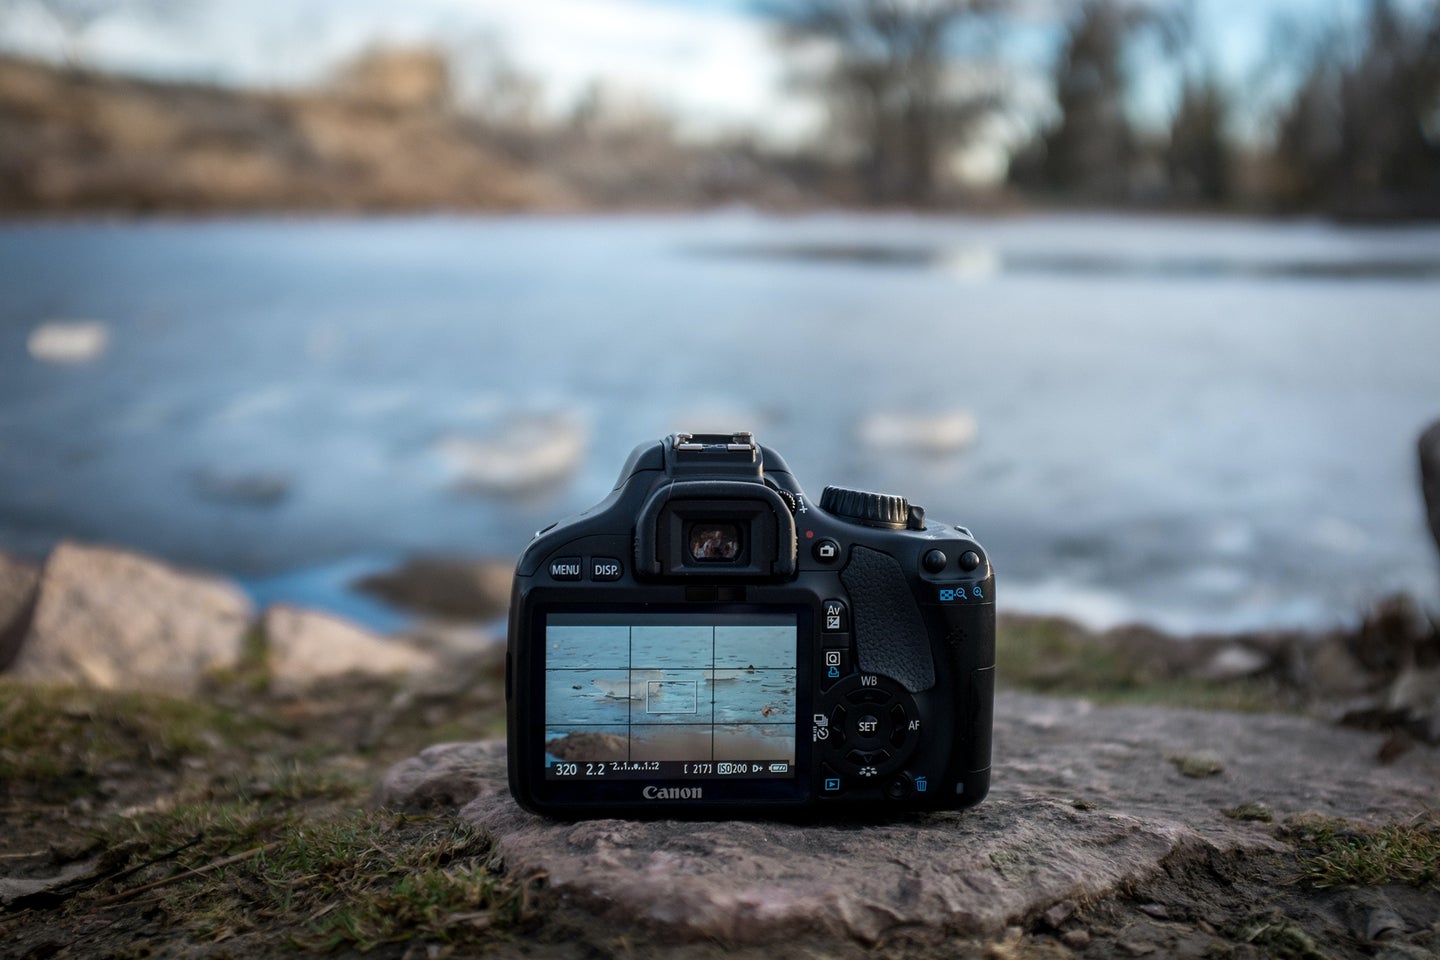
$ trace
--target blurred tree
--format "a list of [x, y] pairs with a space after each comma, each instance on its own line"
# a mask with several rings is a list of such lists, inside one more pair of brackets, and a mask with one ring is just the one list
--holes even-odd
[[1214, 78], [1206, 77], [1196, 81], [1186, 80], [1183, 85], [1179, 103], [1173, 118], [1165, 154], [1165, 166], [1171, 192], [1176, 200], [1215, 206], [1227, 204], [1232, 196], [1233, 164], [1232, 151], [1224, 129], [1229, 110], [1228, 98]]
[[1227, 133], [1232, 106], [1230, 97], [1218, 80], [1207, 52], [1200, 42], [1196, 25], [1194, 0], [1183, 0], [1155, 19], [1162, 50], [1177, 67], [1180, 75], [1179, 99], [1171, 118], [1168, 137], [1163, 153], [1164, 168], [1171, 198], [1179, 202], [1219, 206], [1231, 201], [1234, 189], [1234, 150]]
[[783, 37], [796, 48], [818, 43], [829, 55], [822, 84], [838, 120], [853, 134], [859, 149], [859, 166], [866, 194], [872, 202], [923, 204], [933, 199], [945, 155], [995, 103], [994, 95], [962, 88], [953, 69], [954, 49], [961, 32], [1001, 6], [1004, 0], [763, 0], [761, 8], [780, 25]]
[[[1340, 92], [1341, 78], [1338, 56], [1312, 53], [1310, 63], [1288, 103], [1283, 106], [1278, 119], [1269, 190], [1274, 201], [1283, 209], [1309, 209], [1322, 205], [1339, 178], [1343, 123]], [[1336, 44], [1333, 37], [1324, 46], [1333, 49]]]
[[1276, 196], [1284, 206], [1295, 208], [1321, 207], [1337, 212], [1371, 216], [1440, 215], [1440, 4], [1431, 3], [1406, 16], [1389, 0], [1370, 0], [1363, 34], [1356, 52], [1346, 55], [1344, 36], [1335, 32], [1311, 51], [1300, 82], [1278, 118], [1274, 159]]
[[134, 11], [161, 16], [174, 12], [182, 0], [0, 0], [0, 11], [5, 13], [24, 8], [36, 9], [52, 22], [58, 32], [66, 64], [73, 69], [80, 69], [85, 65], [84, 46], [85, 35], [102, 19], [121, 12]]
[[540, 79], [521, 68], [512, 58], [498, 35], [488, 31], [457, 43], [454, 57], [463, 78], [461, 96], [465, 109], [497, 132], [507, 135], [530, 136], [543, 121], [544, 87]]
[[1056, 70], [1055, 90], [1060, 116], [1059, 123], [1043, 136], [1031, 176], [1038, 176], [1041, 185], [1059, 193], [1089, 201], [1114, 202], [1126, 199], [1138, 151], [1137, 138], [1125, 113], [1126, 89], [1125, 51], [1132, 34], [1149, 20], [1149, 14], [1140, 6], [1117, 0], [1082, 0], [1067, 28], [1067, 39]]

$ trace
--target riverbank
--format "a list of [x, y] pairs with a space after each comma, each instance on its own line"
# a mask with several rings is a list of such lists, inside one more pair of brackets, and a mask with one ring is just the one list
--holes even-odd
[[[349, 681], [282, 698], [245, 684], [216, 683], [197, 701], [1, 682], [0, 880], [0, 955], [69, 957], [113, 953], [206, 957], [301, 954], [415, 956], [850, 957], [1205, 956], [1260, 957], [1433, 956], [1440, 903], [1440, 826], [1422, 810], [1438, 769], [1435, 749], [1423, 747], [1388, 765], [1376, 759], [1381, 737], [1291, 718], [1146, 707], [1108, 707], [1003, 692], [997, 706], [997, 778], [991, 798], [973, 813], [841, 831], [758, 825], [768, 844], [791, 832], [811, 850], [842, 839], [851, 854], [833, 863], [832, 877], [858, 876], [899, 834], [925, 833], [951, 866], [937, 874], [908, 839], [876, 871], [914, 870], [929, 883], [999, 884], [1006, 897], [958, 898], [954, 917], [927, 895], [900, 908], [901, 923], [812, 929], [801, 914], [782, 913], [789, 896], [814, 895], [797, 879], [772, 881], [745, 897], [776, 911], [759, 927], [680, 928], [653, 916], [690, 916], [692, 923], [730, 924], [730, 906], [694, 914], [661, 911], [658, 902], [626, 916], [632, 871], [642, 871], [650, 826], [612, 824], [606, 851], [575, 846], [560, 829], [541, 848], [515, 848], [538, 823], [514, 808], [497, 777], [493, 739], [501, 729], [499, 663], [438, 695], [419, 685]], [[460, 740], [492, 744], [479, 766], [459, 755], [420, 757], [426, 775], [377, 799], [376, 786], [430, 743]], [[715, 837], [728, 864], [745, 855], [754, 826], [715, 824], [672, 851]], [[1089, 849], [1082, 873], [1032, 875], [1034, 856], [1066, 864]], [[1111, 770], [1102, 787], [1089, 768], [1115, 764], [1123, 747], [1148, 774], [1137, 783], [1128, 768]], [[847, 891], [867, 906], [853, 917], [882, 916], [883, 895], [867, 886]], [[712, 880], [754, 884], [753, 874], [735, 865]], [[597, 855], [610, 865], [603, 880], [583, 872]], [[1339, 803], [1327, 783], [1349, 783], [1350, 799]], [[984, 842], [983, 870], [964, 850]], [[668, 860], [680, 883], [690, 868]], [[1012, 624], [1005, 641], [1025, 642]]]
[[[304, 679], [275, 645], [306, 613], [251, 612], [234, 662], [201, 670], [188, 696], [43, 679], [0, 676], [0, 954], [21, 957], [141, 952], [154, 956], [220, 956], [320, 952], [369, 955], [716, 956], [732, 947], [740, 956], [1017, 956], [1125, 955], [1288, 956], [1432, 956], [1440, 907], [1440, 828], [1424, 808], [1440, 769], [1432, 714], [1386, 712], [1401, 688], [1436, 674], [1440, 648], [1433, 626], [1414, 606], [1397, 600], [1374, 612], [1351, 634], [1172, 638], [1139, 627], [1095, 633], [1065, 620], [1008, 616], [1000, 622], [995, 791], [977, 812], [869, 830], [925, 831], [956, 865], [982, 840], [985, 877], [1005, 898], [919, 900], [868, 906], [834, 929], [779, 912], [753, 931], [697, 933], [626, 909], [628, 858], [661, 837], [613, 841], [610, 892], [583, 871], [588, 860], [565, 831], [535, 834], [494, 777], [503, 722], [503, 665], [498, 638], [443, 644], [437, 619], [428, 635], [377, 640], [427, 651], [428, 666], [374, 671], [375, 658]], [[151, 625], [165, 625], [170, 600], [229, 624], [214, 581], [140, 557], [73, 545], [40, 577], [27, 632], [54, 633], [57, 613], [43, 595], [67, 569], [89, 571], [82, 595], [71, 580], [64, 595], [91, 635], [130, 610], [94, 606], [104, 576], [148, 577]], [[438, 577], [423, 563], [407, 572], [448, 586], [431, 594], [430, 608], [473, 611], [483, 577]], [[1032, 873], [1041, 861], [1063, 863], [1111, 833], [1090, 868]], [[780, 905], [804, 885], [789, 881], [744, 895]], [[1326, 688], [1324, 660], [1341, 657], [1346, 688]], [[906, 868], [945, 885], [978, 865], [931, 876], [919, 859]], [[723, 831], [727, 859], [746, 849], [745, 831]], [[413, 599], [400, 572], [373, 588]], [[685, 858], [668, 861], [682, 892], [692, 882]], [[810, 848], [831, 829], [788, 827]], [[875, 909], [901, 921], [849, 926]], [[704, 922], [729, 923], [725, 906]], [[329, 643], [361, 642], [328, 632]]]
[[386, 92], [345, 84], [305, 91], [275, 92], [161, 82], [81, 71], [0, 55], [0, 214], [118, 215], [430, 211], [471, 212], [689, 209], [744, 199], [760, 205], [794, 206], [805, 194], [785, 172], [760, 164], [744, 144], [700, 150], [682, 145], [663, 127], [608, 129], [499, 127], [455, 110], [444, 96], [397, 101]]

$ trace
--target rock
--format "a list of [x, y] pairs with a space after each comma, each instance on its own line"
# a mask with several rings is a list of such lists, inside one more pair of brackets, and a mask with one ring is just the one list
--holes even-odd
[[[25, 877], [0, 877], [0, 906], [16, 910], [28, 901], [39, 905], [53, 905], [60, 897], [60, 892], [76, 883], [94, 875], [99, 863], [98, 858], [64, 865], [56, 869], [45, 870], [41, 876]], [[52, 893], [56, 895], [54, 899], [44, 896]]]
[[1237, 643], [1222, 647], [1203, 665], [1196, 671], [1196, 675], [1203, 679], [1215, 681], [1232, 680], [1261, 673], [1270, 666], [1270, 656]]
[[1213, 751], [1204, 751], [1196, 754], [1185, 753], [1173, 755], [1168, 758], [1171, 762], [1182, 775], [1195, 779], [1220, 775], [1224, 770], [1223, 762]]
[[1376, 905], [1366, 911], [1363, 934], [1367, 940], [1374, 941], [1391, 940], [1406, 933], [1406, 923], [1389, 905]]
[[211, 469], [197, 471], [193, 476], [193, 487], [198, 497], [214, 502], [253, 507], [273, 507], [283, 501], [290, 493], [291, 482], [288, 476], [279, 472]]
[[272, 690], [284, 694], [300, 693], [314, 684], [347, 676], [394, 676], [438, 669], [438, 661], [430, 654], [398, 641], [390, 641], [374, 635], [353, 624], [327, 614], [277, 604], [266, 611], [263, 620]]
[[469, 803], [503, 794], [508, 797], [508, 788], [505, 781], [505, 746], [502, 740], [475, 743], [454, 743], [431, 746], [414, 758], [392, 768], [384, 778], [376, 794], [382, 804], [417, 811], [445, 808], [457, 809]]
[[1418, 440], [1418, 454], [1421, 486], [1430, 532], [1440, 550], [1440, 419], [1426, 427]]
[[355, 588], [396, 606], [442, 618], [462, 620], [488, 620], [503, 615], [508, 608], [514, 568], [513, 562], [446, 557], [415, 557], [392, 571], [366, 576], [354, 582]]
[[1077, 903], [1071, 899], [1067, 899], [1054, 904], [1042, 914], [1041, 918], [1051, 929], [1058, 929], [1074, 914], [1077, 908]]
[[[1294, 716], [1223, 714], [1135, 707], [1101, 709], [1082, 702], [1003, 693], [996, 700], [996, 766], [991, 797], [971, 811], [916, 815], [870, 824], [795, 825], [750, 821], [712, 823], [604, 820], [560, 824], [523, 812], [506, 791], [503, 746], [497, 742], [437, 746], [393, 769], [379, 792], [379, 802], [405, 808], [476, 787], [460, 815], [492, 836], [508, 870], [523, 876], [545, 874], [551, 894], [604, 918], [639, 923], [663, 938], [765, 943], [807, 934], [827, 934], [873, 942], [900, 937], [931, 942], [962, 934], [994, 935], [1068, 900], [1084, 902], [1156, 873], [1169, 858], [1206, 850], [1271, 851], [1284, 848], [1266, 825], [1232, 819], [1221, 811], [1248, 802], [1263, 803], [1281, 815], [1310, 810], [1357, 819], [1406, 817], [1432, 803], [1440, 765], [1434, 750], [1414, 750], [1388, 768], [1374, 764], [1379, 735], [1333, 727]], [[1184, 781], [1166, 758], [1220, 752], [1225, 756], [1225, 775]]]
[[1308, 661], [1308, 683], [1314, 696], [1321, 699], [1353, 698], [1373, 688], [1375, 681], [1360, 662], [1349, 650], [1347, 638], [1337, 634], [1332, 634], [1321, 641], [1314, 649]]
[[408, 626], [398, 634], [400, 638], [420, 649], [427, 650], [445, 661], [477, 664], [490, 663], [503, 665], [506, 649], [506, 636], [488, 628], [452, 620], [426, 620]]
[[13, 661], [30, 629], [37, 601], [40, 578], [40, 568], [0, 552], [0, 671], [5, 670]]
[[1394, 713], [1407, 730], [1426, 743], [1440, 744], [1440, 667], [1421, 668], [1407, 667], [1401, 671], [1386, 693], [1385, 707]]
[[629, 743], [626, 739], [617, 735], [601, 733], [571, 733], [566, 736], [549, 741], [546, 745], [547, 752], [561, 760], [578, 759], [588, 759], [594, 761], [624, 760], [628, 758]]
[[14, 674], [23, 678], [109, 689], [148, 690], [179, 694], [194, 694], [208, 671], [235, 666], [252, 612], [248, 599], [232, 584], [211, 576], [177, 569], [151, 558], [113, 548], [63, 542], [54, 548], [43, 570], [31, 634], [13, 665]]

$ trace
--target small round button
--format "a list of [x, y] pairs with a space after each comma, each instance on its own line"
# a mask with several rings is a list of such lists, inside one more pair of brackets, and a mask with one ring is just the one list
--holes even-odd
[[894, 800], [900, 800], [906, 798], [911, 793], [911, 779], [902, 773], [892, 779], [886, 784], [885, 791], [887, 797]]
[[857, 741], [863, 744], [872, 744], [887, 739], [890, 732], [890, 724], [873, 713], [863, 712], [857, 716], [852, 737]]
[[937, 549], [932, 549], [925, 554], [922, 560], [922, 565], [926, 571], [933, 574], [941, 572], [945, 567], [948, 561], [946, 554], [942, 551]]
[[980, 564], [981, 560], [978, 554], [973, 551], [965, 551], [959, 558], [961, 569], [966, 572], [970, 572], [976, 569]]
[[816, 561], [827, 565], [835, 563], [840, 559], [841, 549], [839, 543], [832, 539], [827, 538], [816, 541], [812, 548], [812, 555]]

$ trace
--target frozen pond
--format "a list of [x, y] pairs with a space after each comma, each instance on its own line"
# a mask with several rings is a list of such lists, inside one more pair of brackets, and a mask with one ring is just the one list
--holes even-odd
[[813, 497], [830, 481], [908, 494], [934, 517], [970, 525], [996, 556], [1002, 606], [1069, 613], [1098, 623], [1138, 617], [1180, 630], [1342, 622], [1385, 591], [1409, 590], [1436, 604], [1438, 575], [1415, 480], [1415, 436], [1440, 413], [1440, 229], [1347, 230], [1319, 224], [1052, 216], [998, 220], [837, 215], [773, 218], [740, 212], [676, 217], [236, 221], [0, 226], [0, 545], [34, 554], [61, 536], [113, 541], [246, 577], [262, 597], [285, 595], [366, 615], [335, 589], [347, 575], [416, 550], [514, 556], [537, 527], [602, 497], [633, 444], [679, 429], [750, 429], [784, 454]]

